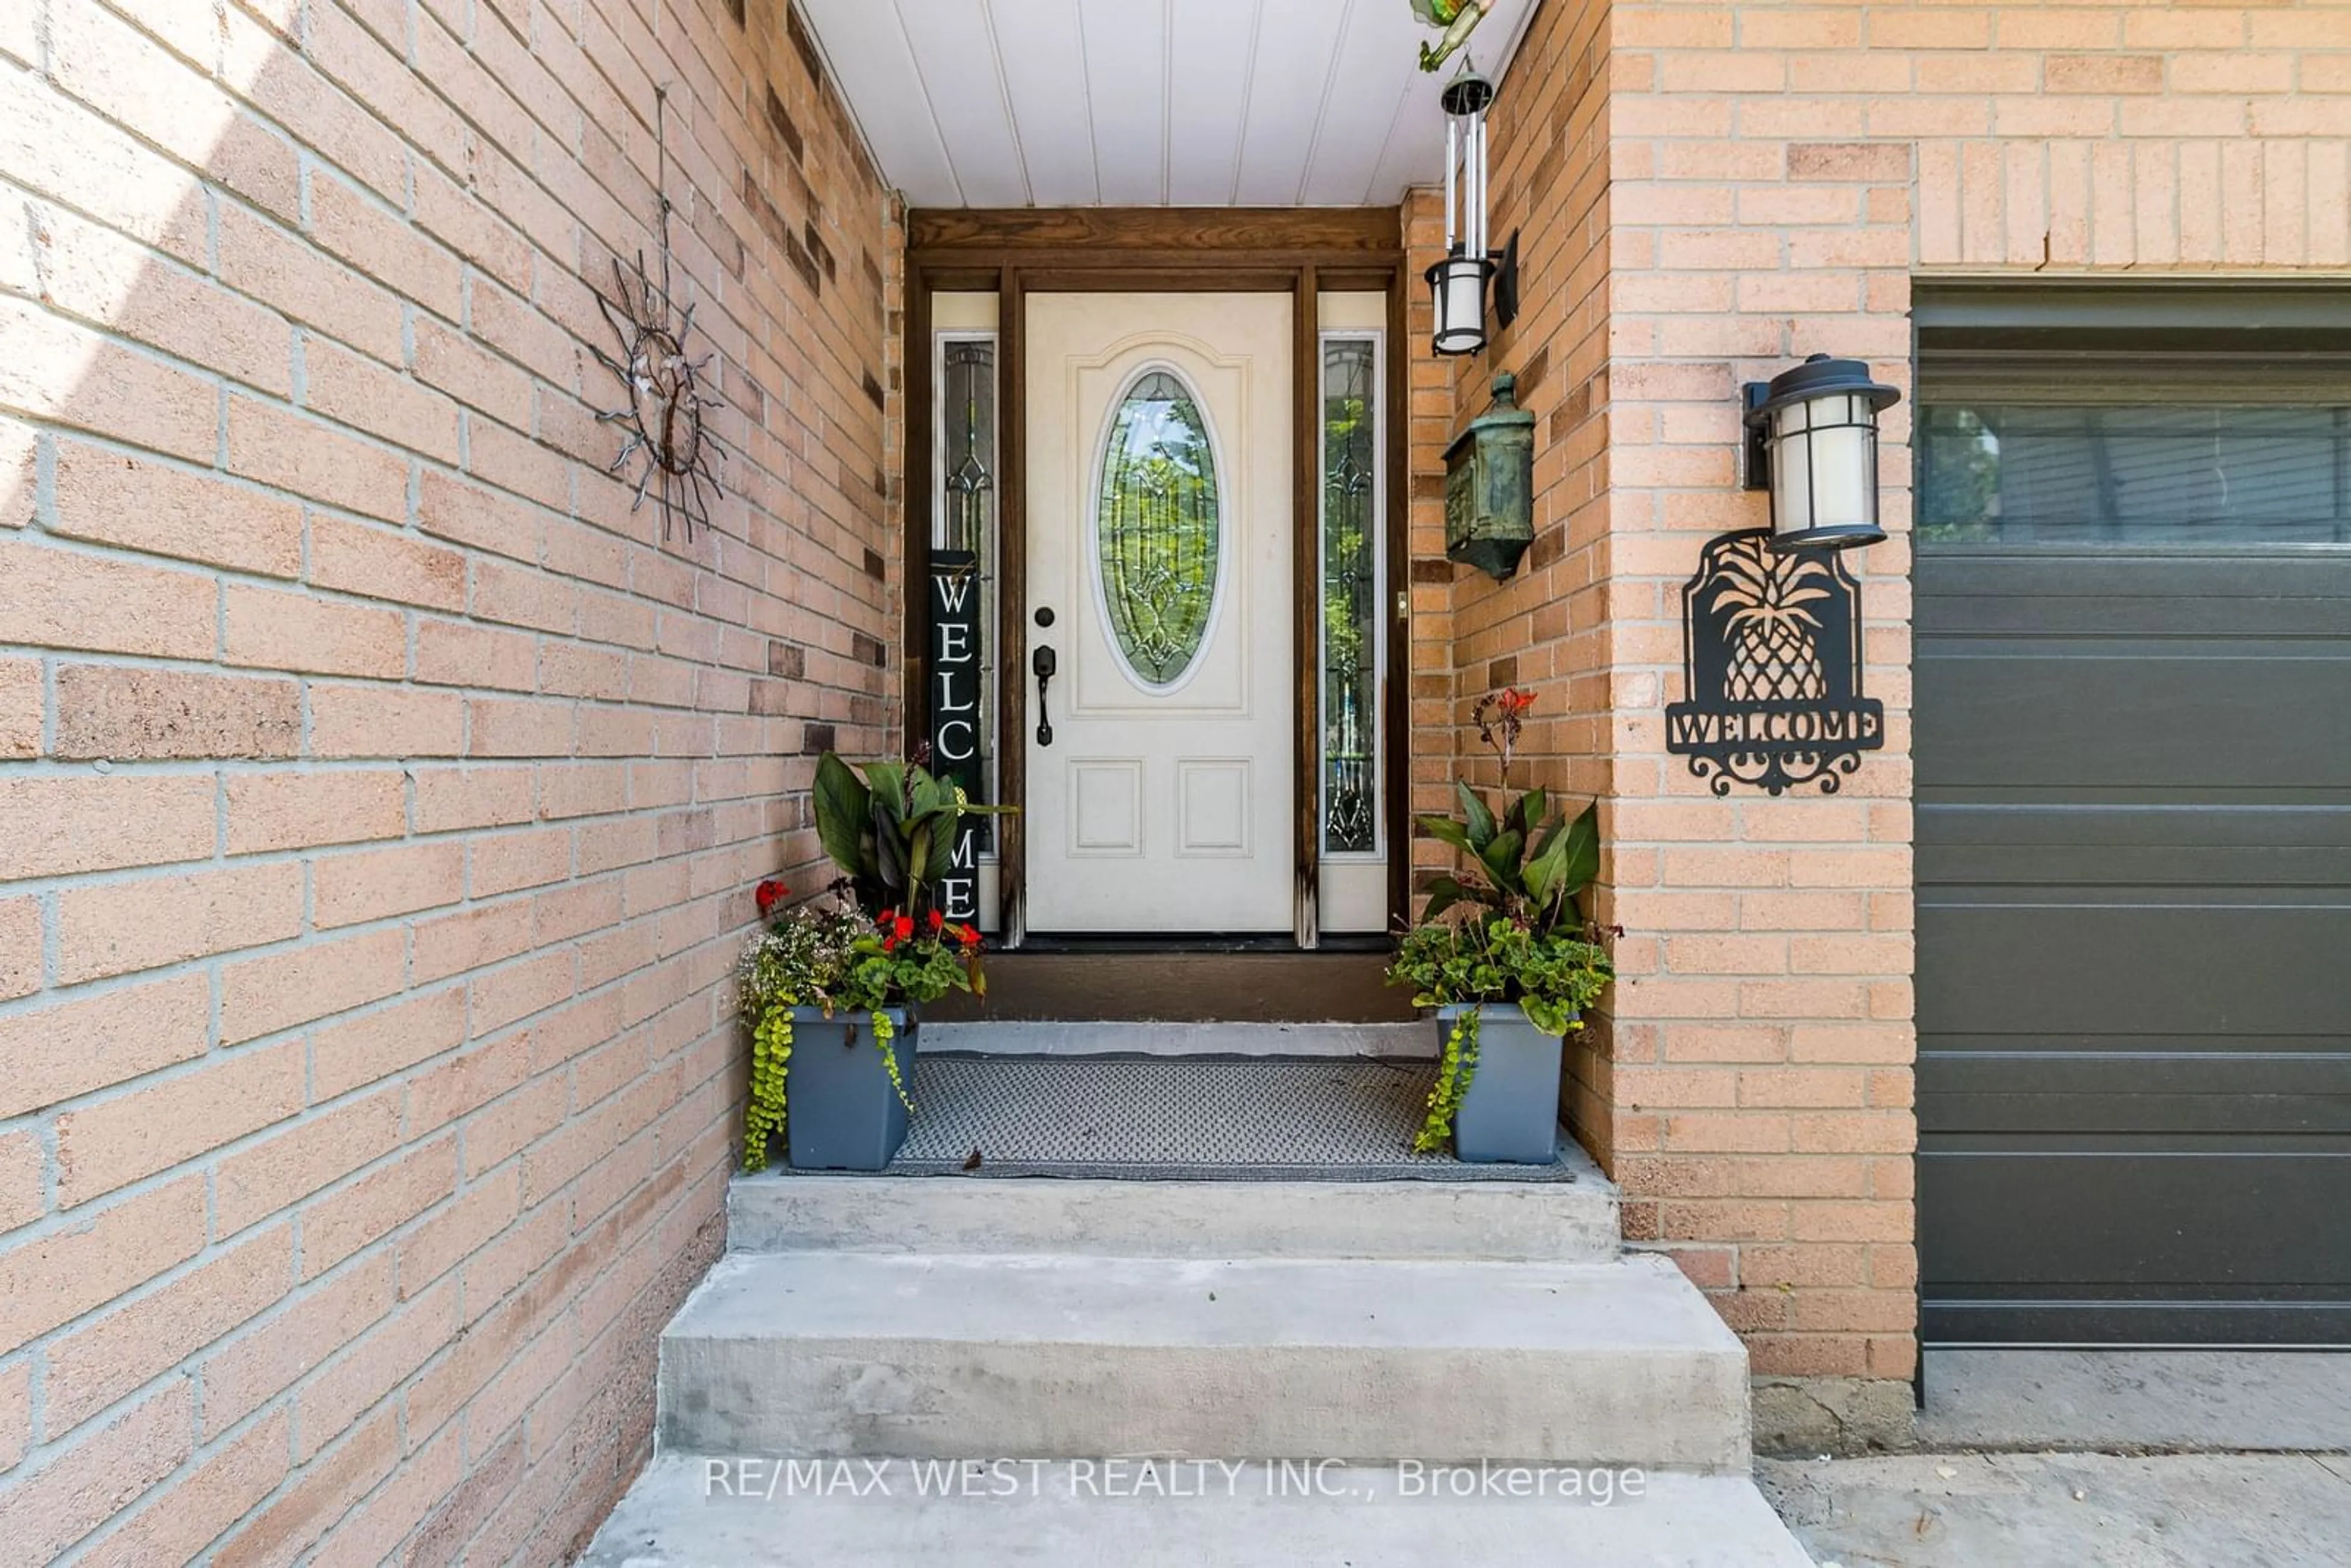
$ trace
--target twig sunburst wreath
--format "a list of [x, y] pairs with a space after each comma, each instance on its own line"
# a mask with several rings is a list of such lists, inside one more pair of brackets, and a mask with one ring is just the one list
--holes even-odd
[[720, 493], [717, 465], [724, 456], [724, 444], [710, 426], [709, 413], [725, 405], [705, 388], [704, 376], [716, 355], [691, 356], [686, 350], [694, 330], [694, 304], [679, 305], [673, 282], [669, 232], [670, 204], [665, 192], [665, 89], [655, 89], [660, 255], [658, 280], [649, 269], [642, 249], [632, 265], [613, 258], [613, 296], [592, 288], [599, 308], [619, 342], [617, 356], [590, 346], [595, 358], [621, 382], [626, 403], [597, 413], [598, 422], [622, 426], [625, 441], [607, 471], [626, 477], [637, 464], [631, 511], [636, 513], [651, 496], [661, 511], [664, 540], [681, 525], [690, 544], [697, 527], [708, 528], [710, 502]]

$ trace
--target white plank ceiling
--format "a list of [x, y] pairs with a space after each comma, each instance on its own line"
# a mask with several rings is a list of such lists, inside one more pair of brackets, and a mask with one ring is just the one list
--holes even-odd
[[[1415, 19], [1408, 0], [794, 0], [887, 177], [916, 206], [1238, 205], [1389, 205], [1408, 187], [1442, 179], [1443, 117], [1437, 100], [1442, 78], [1417, 70], [1417, 45], [1438, 36]], [[1471, 39], [1471, 55], [1497, 80], [1540, 0], [1501, 0]]]

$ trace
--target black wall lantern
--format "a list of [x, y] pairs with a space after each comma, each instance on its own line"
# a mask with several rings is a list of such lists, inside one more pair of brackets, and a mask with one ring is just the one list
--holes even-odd
[[1878, 413], [1901, 396], [1895, 388], [1874, 382], [1866, 363], [1820, 354], [1770, 381], [1745, 385], [1746, 488], [1771, 492], [1771, 545], [1776, 549], [1844, 549], [1881, 542], [1886, 537], [1879, 521]]
[[1444, 88], [1440, 99], [1447, 116], [1447, 255], [1424, 275], [1432, 288], [1435, 327], [1432, 347], [1438, 355], [1467, 355], [1481, 351], [1488, 340], [1485, 318], [1488, 283], [1493, 282], [1498, 326], [1508, 329], [1518, 310], [1518, 235], [1515, 232], [1502, 250], [1489, 249], [1487, 113], [1497, 89], [1465, 60], [1463, 68]]

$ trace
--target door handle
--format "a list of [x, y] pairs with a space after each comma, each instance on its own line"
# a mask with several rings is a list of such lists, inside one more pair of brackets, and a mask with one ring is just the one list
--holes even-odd
[[1055, 650], [1050, 646], [1040, 645], [1032, 654], [1032, 668], [1038, 685], [1038, 709], [1039, 720], [1036, 731], [1037, 745], [1049, 747], [1052, 743], [1052, 732], [1047, 707], [1047, 693], [1050, 683], [1057, 672], [1057, 660]]

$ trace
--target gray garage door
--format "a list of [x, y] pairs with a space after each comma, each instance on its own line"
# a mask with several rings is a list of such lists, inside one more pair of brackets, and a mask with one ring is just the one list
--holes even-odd
[[1929, 1343], [2351, 1343], [2351, 289], [2113, 294], [2048, 289], [1921, 293], [1919, 331], [1916, 695], [1923, 1314]]

